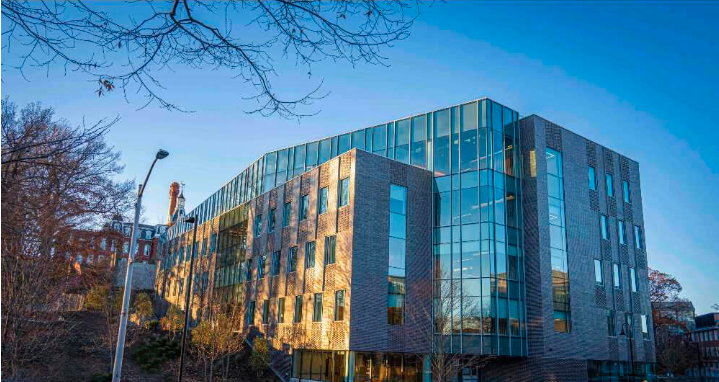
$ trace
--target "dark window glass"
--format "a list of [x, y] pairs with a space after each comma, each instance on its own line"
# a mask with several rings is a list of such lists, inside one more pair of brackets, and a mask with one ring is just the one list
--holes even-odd
[[607, 194], [609, 197], [613, 197], [614, 195], [613, 182], [612, 174], [607, 173], [606, 176], [606, 190]]
[[311, 242], [307, 242], [305, 246], [305, 267], [307, 268], [311, 268], [315, 266], [315, 242], [313, 241]]
[[339, 181], [339, 205], [340, 207], [348, 205], [349, 201], [349, 178], [345, 178]]
[[622, 183], [623, 189], [623, 194], [624, 202], [629, 203], [631, 202], [630, 193], [629, 184], [627, 181], [623, 181], [623, 185]]
[[618, 233], [619, 239], [619, 243], [622, 244], [626, 244], [626, 239], [625, 224], [622, 220], [617, 220]]
[[596, 177], [595, 168], [589, 165], [588, 169], [589, 185], [589, 189], [592, 190], [596, 190]]
[[267, 324], [269, 319], [269, 300], [265, 300], [263, 301], [262, 312], [262, 324]]
[[278, 299], [277, 315], [277, 319], [278, 323], [284, 323], [285, 305], [285, 298], [283, 297]]
[[313, 305], [313, 320], [314, 322], [318, 322], [322, 320], [322, 293], [316, 293], [314, 294]]
[[302, 314], [303, 302], [302, 295], [295, 296], [295, 300], [293, 320], [297, 324], [298, 323], [302, 321]]
[[613, 277], [614, 287], [618, 289], [622, 288], [621, 287], [621, 282], [620, 269], [619, 265], [615, 263], [614, 265], [613, 263]]
[[612, 310], [607, 310], [606, 312], [607, 328], [608, 336], [616, 336], [615, 327], [615, 312]]
[[608, 226], [607, 221], [607, 217], [604, 215], [600, 215], [600, 221], [601, 233], [602, 239], [607, 240], [609, 239]]
[[246, 321], [247, 325], [253, 325], [254, 323], [255, 309], [255, 301], [250, 301], [248, 305], [248, 308], [246, 314]]
[[287, 265], [287, 271], [288, 273], [293, 272], [295, 272], [297, 268], [297, 247], [291, 247], [289, 250], [288, 254]]
[[350, 145], [350, 134], [345, 134], [340, 136], [339, 135], [338, 148], [337, 155], [341, 154], [349, 150], [351, 146]]
[[325, 238], [325, 264], [334, 264], [336, 260], [336, 236], [329, 236]]
[[641, 229], [640, 227], [635, 225], [634, 228], [634, 237], [635, 245], [637, 249], [641, 249], [642, 247], [642, 234]]
[[275, 214], [276, 209], [272, 208], [274, 209], [270, 209], [268, 219], [268, 232], [273, 232], [275, 227], [275, 218], [276, 212]]
[[309, 212], [309, 196], [308, 194], [306, 195], [302, 195], [300, 205], [300, 220], [304, 220], [308, 218]]
[[255, 218], [254, 232], [254, 236], [256, 237], [260, 236], [262, 227], [262, 217], [261, 215], [257, 215]]
[[259, 257], [258, 262], [258, 279], [260, 279], [264, 278], [265, 274], [266, 256], [265, 257], [264, 255]]
[[443, 192], [441, 193], [435, 193], [435, 226], [447, 226], [451, 224], [451, 192]]
[[291, 211], [292, 211], [291, 207], [292, 207], [291, 203], [286, 203], [284, 204], [283, 217], [283, 227], [285, 227], [289, 225], [291, 221]]
[[344, 311], [345, 307], [344, 298], [344, 290], [340, 290], [335, 292], [335, 303], [334, 320], [336, 321], [340, 321], [344, 320]]
[[328, 197], [328, 187], [324, 187], [320, 189], [320, 191], [318, 201], [318, 213], [321, 214], [325, 213], [327, 211]]
[[272, 255], [272, 260], [271, 273], [273, 276], [279, 274], [280, 266], [280, 259], [281, 255], [280, 251], [274, 251]]

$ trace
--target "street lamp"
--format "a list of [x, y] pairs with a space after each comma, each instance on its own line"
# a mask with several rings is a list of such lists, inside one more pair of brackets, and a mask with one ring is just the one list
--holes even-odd
[[113, 365], [113, 373], [112, 382], [120, 382], [126, 333], [129, 303], [131, 295], [133, 268], [132, 266], [135, 258], [135, 251], [139, 218], [141, 210], [141, 201], [145, 188], [155, 164], [159, 160], [166, 158], [169, 154], [167, 150], [160, 149], [156, 154], [143, 183], [138, 186], [138, 191], [136, 199], [133, 226], [131, 233], [129, 253], [127, 263], [126, 277], [124, 287], [123, 299], [118, 334], [115, 357]]
[[187, 335], [188, 323], [190, 316], [190, 300], [194, 265], [196, 246], [196, 239], [198, 220], [197, 216], [189, 217], [184, 220], [185, 223], [192, 223], [194, 226], [193, 232], [192, 247], [190, 255], [190, 265], [186, 290], [185, 295], [185, 317], [182, 334], [181, 353], [178, 377], [177, 381], [181, 382], [182, 380], [184, 359]]
[[[620, 336], [627, 336], [629, 341], [630, 365], [630, 376], [632, 381], [634, 381], [634, 366], [633, 343], [633, 331], [628, 322], [624, 322], [621, 327]], [[624, 331], [626, 326], [626, 332]]]

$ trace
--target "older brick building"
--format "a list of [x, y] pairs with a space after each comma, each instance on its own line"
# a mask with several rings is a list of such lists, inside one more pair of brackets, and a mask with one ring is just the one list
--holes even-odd
[[[483, 99], [268, 153], [187, 214], [199, 218], [192, 306], [194, 319], [202, 319], [212, 304], [240, 306], [247, 331], [267, 337], [276, 350], [274, 364], [282, 377], [306, 380], [349, 381], [430, 380], [429, 356], [441, 336], [448, 352], [494, 357], [484, 369], [466, 368], [458, 378], [465, 381], [586, 381], [634, 375], [648, 378], [654, 357], [649, 315], [646, 264], [638, 164], [535, 115], [521, 120], [518, 113], [489, 99]], [[169, 304], [183, 306], [193, 234], [182, 213], [161, 239], [155, 292]], [[448, 285], [459, 307], [446, 313], [447, 328], [438, 328], [441, 291]], [[628, 335], [632, 336], [634, 348], [628, 355]]]

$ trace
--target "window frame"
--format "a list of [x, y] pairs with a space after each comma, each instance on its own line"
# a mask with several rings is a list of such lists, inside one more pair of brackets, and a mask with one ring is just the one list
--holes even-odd
[[296, 295], [295, 297], [295, 301], [293, 313], [293, 323], [301, 323], [302, 321], [303, 299], [303, 295]]
[[594, 166], [589, 165], [588, 168], [588, 175], [589, 189], [595, 191], [596, 191], [597, 186], [596, 175], [596, 170]]
[[345, 177], [339, 181], [338, 186], [339, 190], [338, 191], [338, 207], [348, 206], [350, 197], [349, 192], [349, 177]]
[[595, 285], [599, 286], [603, 286], [604, 282], [602, 260], [598, 259], [594, 259], [594, 265], [595, 281]]
[[[325, 236], [324, 260], [324, 265], [335, 264], [336, 262], [336, 245], [337, 241], [336, 239], [336, 235]], [[331, 253], [330, 251], [331, 248]]]
[[321, 293], [314, 293], [313, 298], [313, 314], [312, 321], [315, 322], [321, 322], [322, 320], [323, 308], [323, 294]]
[[329, 196], [328, 191], [328, 187], [322, 187], [318, 192], [318, 215], [322, 215], [328, 211], [328, 200]]
[[625, 203], [631, 203], [631, 191], [629, 187], [629, 183], [627, 180], [623, 180], [622, 183], [623, 199]]
[[610, 197], [614, 197], [613, 179], [613, 175], [612, 174], [607, 172], [606, 174], [605, 172], [605, 179], [607, 196]]
[[335, 293], [335, 302], [334, 317], [334, 321], [344, 321], [345, 303], [345, 290], [336, 290]]

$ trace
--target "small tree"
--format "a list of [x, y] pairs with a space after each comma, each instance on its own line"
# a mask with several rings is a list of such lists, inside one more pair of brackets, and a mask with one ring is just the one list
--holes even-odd
[[86, 297], [85, 304], [86, 309], [100, 312], [103, 316], [104, 320], [104, 333], [98, 337], [96, 345], [105, 351], [109, 353], [111, 361], [114, 357], [114, 353], [118, 329], [118, 320], [121, 308], [123, 291], [122, 289], [116, 290], [111, 289], [108, 285], [99, 285], [91, 288]]
[[245, 339], [239, 330], [239, 309], [234, 309], [228, 313], [226, 312], [216, 312], [209, 318], [201, 321], [199, 325], [192, 331], [192, 337], [191, 342], [194, 349], [202, 360], [204, 365], [203, 369], [206, 381], [212, 382], [214, 374], [214, 365], [216, 361], [224, 356], [228, 356], [239, 352], [242, 348]]
[[270, 357], [269, 346], [268, 342], [265, 338], [261, 337], [256, 337], [252, 343], [253, 347], [250, 360], [250, 364], [252, 368], [256, 373], [258, 379], [264, 374], [270, 361]]
[[656, 355], [658, 370], [659, 374], [670, 374], [683, 375], [687, 369], [691, 367], [693, 362], [697, 361], [697, 350], [691, 342], [681, 336], [672, 333], [666, 328], [660, 328], [656, 333], [655, 339], [656, 343]]
[[184, 322], [184, 313], [176, 306], [172, 305], [168, 310], [165, 316], [161, 318], [160, 323], [162, 329], [171, 333], [172, 339], [174, 340], [177, 333], [179, 331], [183, 328]]
[[147, 320], [151, 319], [154, 315], [154, 310], [152, 301], [150, 297], [147, 293], [142, 292], [135, 296], [134, 307], [135, 312], [141, 324]]

